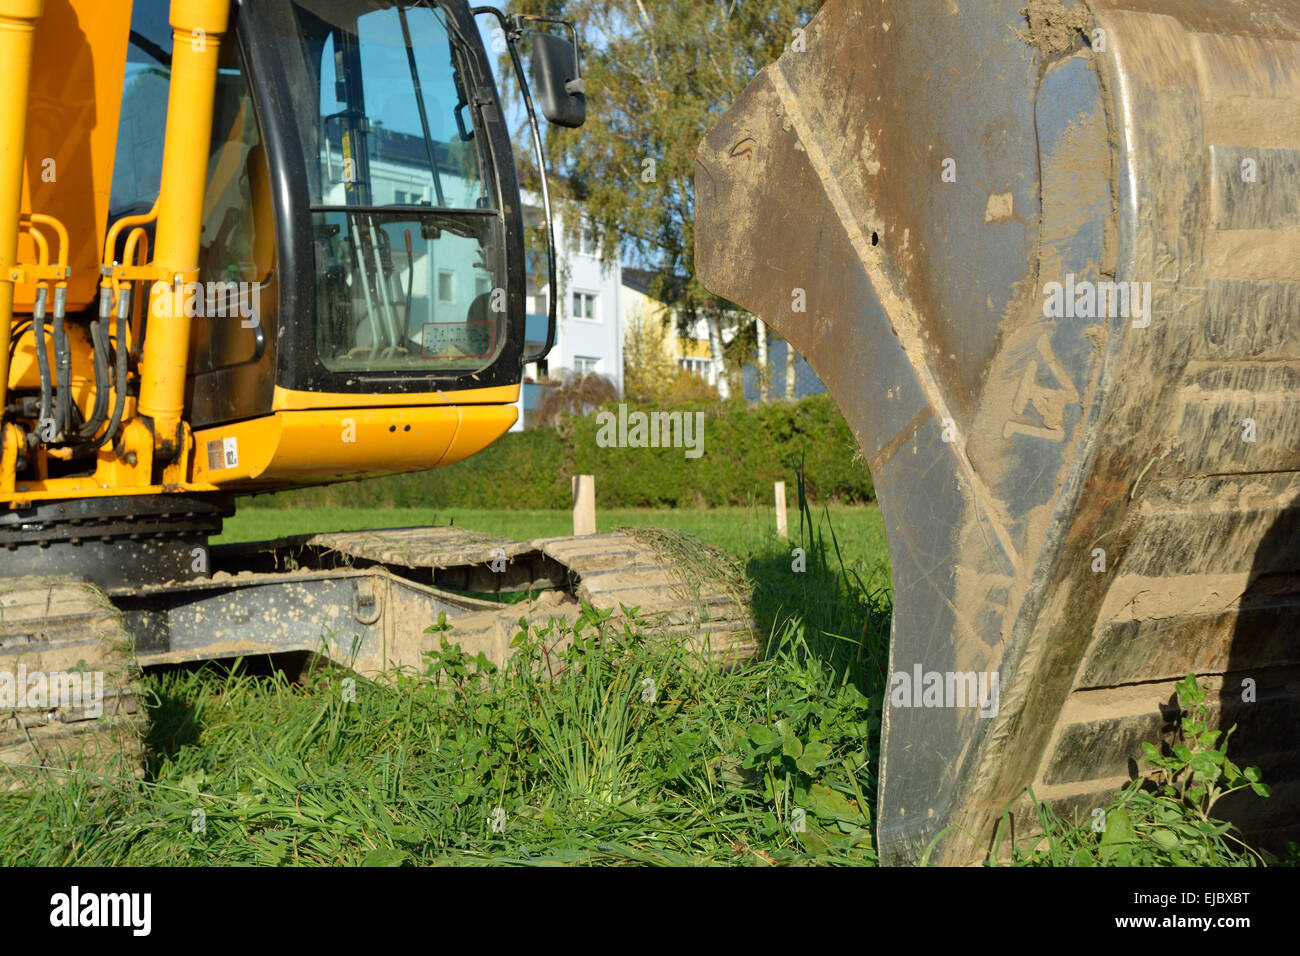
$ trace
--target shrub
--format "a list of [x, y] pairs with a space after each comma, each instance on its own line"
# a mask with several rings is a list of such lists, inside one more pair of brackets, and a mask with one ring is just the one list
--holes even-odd
[[[425, 507], [448, 506], [488, 509], [562, 509], [571, 506], [570, 476], [589, 473], [597, 477], [597, 496], [600, 507], [724, 506], [771, 500], [773, 481], [793, 482], [797, 466], [803, 461], [809, 494], [820, 501], [863, 502], [873, 499], [872, 482], [849, 428], [829, 395], [815, 395], [794, 403], [748, 406], [740, 401], [673, 405], [670, 411], [704, 414], [703, 455], [688, 459], [683, 448], [602, 448], [597, 445], [598, 416], [563, 420], [559, 428], [510, 433], [474, 457], [445, 469], [286, 492], [259, 498], [258, 505], [276, 507]], [[628, 412], [664, 410], [661, 405], [628, 405]], [[617, 403], [604, 406], [617, 415]]]

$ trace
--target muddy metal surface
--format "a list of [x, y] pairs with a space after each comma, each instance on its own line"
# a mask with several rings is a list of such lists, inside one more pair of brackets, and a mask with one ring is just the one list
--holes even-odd
[[86, 774], [142, 773], [142, 712], [134, 684], [136, 673], [130, 654], [129, 640], [116, 609], [93, 586], [45, 578], [25, 578], [0, 582], [0, 789], [24, 789], [36, 775], [52, 772], [65, 776], [70, 767]]
[[[699, 567], [688, 574], [654, 543], [628, 532], [519, 542], [455, 528], [417, 528], [304, 536], [280, 541], [213, 549], [212, 578], [110, 592], [135, 640], [136, 659], [147, 665], [265, 653], [318, 652], [368, 677], [394, 668], [423, 669], [425, 651], [439, 646], [439, 636], [425, 632], [444, 613], [453, 629], [445, 635], [472, 656], [482, 651], [494, 663], [504, 663], [521, 618], [540, 625], [554, 618], [573, 623], [583, 602], [619, 614], [629, 608], [653, 632], [682, 638], [725, 664], [746, 660], [758, 652], [747, 596]], [[507, 605], [464, 592], [536, 592], [533, 598]]]
[[885, 710], [877, 834], [886, 861], [914, 862], [941, 833], [932, 860], [959, 863], [980, 859], [1008, 802], [1023, 808], [1026, 786], [1061, 810], [1089, 812], [1141, 767], [1141, 742], [1173, 739], [1173, 681], [1191, 671], [1206, 676], [1225, 724], [1238, 723], [1234, 759], [1260, 764], [1275, 795], [1222, 808], [1251, 835], [1271, 844], [1300, 835], [1300, 639], [1300, 419], [1293, 413], [1300, 361], [1300, 8], [1291, 2], [1032, 2], [1000, 0], [917, 4], [911, 0], [830, 0], [807, 30], [805, 51], [791, 50], [757, 77], [700, 147], [697, 174], [697, 270], [709, 289], [759, 314], [802, 353], [835, 396], [868, 459], [887, 525], [895, 590], [890, 697]]

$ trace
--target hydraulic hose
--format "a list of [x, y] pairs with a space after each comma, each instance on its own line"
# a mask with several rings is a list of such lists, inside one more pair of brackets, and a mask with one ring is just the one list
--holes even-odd
[[104, 335], [102, 323], [110, 317], [112, 310], [112, 287], [100, 287], [99, 318], [90, 323], [90, 333], [92, 342], [93, 370], [95, 385], [95, 400], [92, 412], [79, 431], [80, 437], [84, 439], [92, 438], [103, 423], [107, 414], [107, 407], [109, 384], [109, 369], [107, 359], [108, 344]]
[[55, 385], [55, 436], [61, 438], [71, 432], [71, 414], [72, 398], [71, 375], [71, 354], [65, 324], [66, 298], [66, 285], [61, 284], [55, 287], [53, 314], [53, 329], [57, 374]]
[[128, 285], [120, 290], [116, 323], [116, 335], [115, 354], [116, 362], [114, 388], [115, 396], [113, 411], [108, 426], [102, 435], [92, 443], [91, 448], [98, 449], [114, 438], [121, 422], [127, 395], [128, 375], [128, 350], [127, 331], [131, 310], [132, 287]]
[[41, 394], [40, 410], [38, 420], [37, 433], [41, 441], [48, 442], [55, 437], [48, 429], [47, 423], [51, 421], [51, 381], [49, 361], [45, 346], [45, 316], [47, 288], [43, 282], [38, 286], [33, 309], [33, 325]]

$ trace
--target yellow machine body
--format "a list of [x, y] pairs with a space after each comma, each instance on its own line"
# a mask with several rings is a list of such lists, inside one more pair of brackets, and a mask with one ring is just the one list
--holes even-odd
[[[275, 385], [265, 413], [215, 425], [194, 425], [188, 415], [187, 381], [197, 332], [172, 284], [212, 279], [199, 273], [199, 243], [204, 221], [247, 177], [257, 226], [253, 244], [260, 282], [275, 264], [270, 187], [262, 164], [239, 165], [237, 150], [225, 150], [210, 169], [207, 143], [212, 134], [214, 88], [222, 45], [228, 43], [229, 0], [173, 0], [169, 14], [173, 38], [160, 189], [152, 212], [109, 222], [109, 205], [122, 121], [122, 98], [133, 2], [126, 0], [0, 0], [0, 63], [8, 80], [0, 99], [0, 371], [9, 395], [41, 388], [35, 334], [25, 329], [44, 290], [46, 319], [56, 292], [66, 300], [71, 400], [85, 420], [98, 398], [112, 408], [118, 395], [96, 396], [93, 338], [73, 315], [90, 315], [105, 292], [117, 303], [124, 287], [136, 292], [123, 327], [131, 356], [138, 364], [138, 390], [123, 398], [120, 430], [112, 441], [74, 463], [69, 452], [31, 437], [41, 424], [11, 413], [0, 456], [0, 509], [22, 509], [40, 501], [138, 495], [257, 491], [427, 469], [467, 458], [499, 438], [515, 423], [519, 383], [412, 393], [307, 391]], [[45, 345], [50, 385], [61, 386], [54, 344]], [[120, 349], [123, 336], [115, 317], [103, 332]], [[129, 262], [113, 260], [120, 238], [128, 236]], [[152, 250], [144, 231], [149, 225], [156, 229]], [[3, 353], [13, 335], [12, 359]]]

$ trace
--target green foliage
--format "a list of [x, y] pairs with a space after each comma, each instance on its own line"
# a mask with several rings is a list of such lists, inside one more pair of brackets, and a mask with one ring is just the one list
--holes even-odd
[[588, 113], [587, 125], [577, 130], [548, 129], [547, 144], [550, 161], [601, 233], [603, 254], [612, 259], [626, 253], [654, 265], [665, 274], [692, 277], [686, 284], [655, 290], [690, 317], [722, 305], [694, 279], [694, 186], [697, 145], [760, 69], [777, 59], [821, 5], [821, 0], [639, 0], [635, 5], [619, 0], [512, 0], [510, 12], [556, 12], [574, 21], [583, 37]]
[[[683, 405], [671, 410], [685, 414], [703, 413], [704, 455], [687, 459], [682, 448], [601, 448], [596, 440], [601, 423], [594, 416], [575, 423], [573, 464], [576, 472], [596, 474], [598, 501], [616, 506], [639, 507], [742, 504], [755, 500], [770, 500], [774, 481], [792, 481], [801, 458], [808, 456], [807, 471], [815, 485], [815, 494], [822, 500], [863, 501], [873, 493], [864, 463], [855, 460], [857, 449], [851, 434], [830, 397], [822, 394], [793, 405], [746, 406], [742, 403]], [[628, 405], [628, 413], [659, 411], [657, 406]]]
[[1015, 862], [1080, 866], [1252, 866], [1265, 862], [1265, 858], [1234, 835], [1235, 826], [1212, 816], [1215, 805], [1228, 794], [1249, 788], [1260, 797], [1270, 796], [1257, 767], [1240, 768], [1227, 757], [1227, 744], [1235, 727], [1225, 734], [1209, 728], [1210, 717], [1205, 692], [1193, 674], [1176, 684], [1177, 697], [1184, 713], [1181, 719], [1181, 740], [1163, 751], [1147, 741], [1142, 744], [1150, 776], [1137, 778], [1117, 795], [1104, 812], [1100, 833], [1090, 825], [1065, 822], [1048, 807], [1034, 800], [1043, 833], [1029, 846], [1013, 848]]
[[741, 402], [688, 404], [670, 407], [630, 404], [627, 411], [704, 413], [704, 455], [687, 459], [682, 448], [602, 448], [597, 445], [597, 416], [567, 420], [561, 430], [541, 429], [507, 434], [483, 452], [444, 469], [257, 497], [258, 507], [302, 508], [309, 507], [401, 508], [443, 506], [490, 509], [561, 509], [571, 507], [570, 477], [575, 474], [596, 475], [598, 508], [746, 505], [756, 501], [771, 502], [773, 481], [793, 481], [798, 462], [805, 460], [811, 495], [822, 501], [851, 503], [872, 500], [874, 489], [851, 432], [830, 396], [817, 394], [795, 403], [748, 406]]
[[673, 330], [669, 317], [645, 308], [641, 313], [627, 316], [624, 326], [624, 391], [628, 399], [640, 402], [658, 402], [667, 398], [673, 380], [680, 370], [674, 356]]
[[[356, 681], [354, 701], [341, 694], [343, 674], [325, 669], [294, 683], [278, 671], [259, 677], [241, 665], [155, 672], [147, 676], [150, 719], [148, 778], [96, 780], [77, 775], [30, 793], [0, 793], [0, 864], [404, 865], [423, 864], [873, 864], [870, 809], [890, 611], [888, 590], [864, 591], [857, 582], [884, 568], [878, 540], [855, 538], [842, 563], [826, 521], [816, 520], [804, 501], [794, 539], [809, 550], [806, 573], [791, 574], [789, 542], [775, 540], [767, 523], [747, 537], [728, 536], [756, 589], [755, 613], [768, 642], [762, 660], [730, 671], [707, 665], [695, 652], [637, 624], [586, 607], [575, 626], [554, 622], [515, 633], [513, 660], [501, 669], [457, 647], [455, 628], [445, 617], [430, 624], [426, 672]], [[205, 815], [205, 832], [195, 832], [196, 809]]]
[[[862, 745], [869, 709], [863, 696], [823, 667], [799, 664], [784, 650], [753, 668], [727, 674], [703, 664], [691, 651], [588, 607], [573, 628], [560, 621], [517, 632], [510, 664], [502, 669], [462, 653], [445, 621], [429, 628], [439, 638], [425, 674], [357, 682], [354, 702], [340, 693], [340, 674], [322, 671], [299, 683], [210, 666], [151, 678], [154, 764], [149, 781], [73, 779], [29, 794], [0, 794], [0, 862], [11, 863], [269, 865], [542, 864], [672, 864], [873, 863], [866, 793], [868, 760]], [[790, 758], [755, 754], [756, 728], [778, 727]], [[805, 808], [807, 826], [791, 827], [794, 808]]]
[[1176, 800], [1195, 812], [1203, 820], [1208, 820], [1215, 804], [1229, 793], [1249, 788], [1262, 798], [1270, 795], [1269, 788], [1262, 782], [1259, 767], [1247, 767], [1244, 771], [1226, 757], [1227, 742], [1236, 728], [1230, 728], [1217, 747], [1222, 732], [1209, 729], [1209, 714], [1205, 691], [1192, 674], [1175, 686], [1180, 703], [1191, 711], [1180, 720], [1184, 742], [1174, 744], [1169, 754], [1163, 754], [1152, 744], [1144, 742], [1143, 749], [1149, 765], [1163, 769], [1165, 778], [1160, 790], [1160, 799]]
[[704, 378], [677, 366], [668, 380], [664, 404], [671, 406], [693, 403], [697, 404], [718, 402], [719, 398], [717, 387], [708, 384]]

